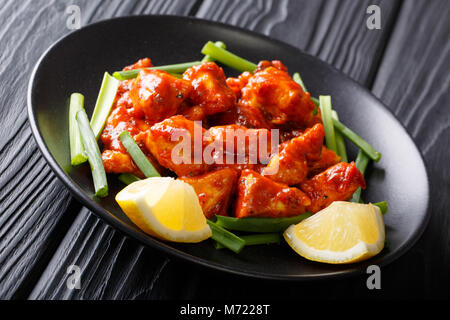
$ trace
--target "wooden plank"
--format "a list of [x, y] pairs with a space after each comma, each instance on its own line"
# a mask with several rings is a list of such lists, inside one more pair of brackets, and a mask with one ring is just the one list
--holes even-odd
[[[286, 42], [331, 64], [359, 82], [367, 86], [371, 84], [372, 79], [399, 8], [399, 1], [380, 1], [364, 0], [360, 1], [346, 0], [342, 1], [324, 0], [311, 1], [305, 0], [271, 0], [267, 1], [235, 0], [219, 1], [205, 0], [199, 10], [196, 16], [234, 25], [262, 33]], [[382, 14], [381, 30], [369, 30], [366, 26], [366, 21], [369, 16], [366, 12], [369, 5], [379, 5]]]
[[[169, 260], [160, 253], [154, 250], [148, 250], [122, 235], [90, 213], [87, 209], [83, 209], [71, 227], [30, 296], [29, 299], [115, 299], [119, 297], [123, 299], [134, 299], [143, 294], [153, 297], [153, 290], [159, 274], [163, 271]], [[75, 290], [67, 285], [71, 272], [67, 273], [67, 268], [73, 265], [78, 266], [81, 272], [80, 285], [80, 290]]]
[[[208, 298], [267, 297], [267, 292], [280, 292], [283, 285], [271, 282], [239, 278], [198, 267], [184, 262], [153, 259], [154, 250], [143, 248], [128, 239], [123, 241], [92, 217], [84, 224], [84, 217], [79, 217], [62, 242], [58, 250], [30, 296], [34, 299], [57, 298], [107, 299], [114, 298], [126, 299], [135, 298], [183, 299]], [[204, 1], [199, 8], [198, 17], [210, 19], [233, 24], [275, 37], [292, 44], [331, 63], [364, 84], [370, 84], [380, 56], [389, 34], [389, 29], [396, 14], [398, 1], [364, 1], [360, 2], [348, 1], [339, 2], [331, 1], [305, 1]], [[367, 6], [372, 3], [379, 4], [383, 11], [382, 30], [369, 32], [365, 26], [365, 14]], [[66, 270], [69, 263], [78, 264], [82, 271], [82, 279], [85, 283], [79, 291], [68, 290], [66, 284], [67, 277]], [[339, 295], [343, 286], [352, 291], [351, 283], [344, 282], [326, 289], [328, 296]], [[324, 295], [324, 286], [306, 285], [308, 294], [320, 296]], [[282, 295], [290, 296], [298, 291], [298, 286], [289, 286]], [[358, 284], [365, 284], [365, 280], [358, 280]], [[87, 250], [87, 242], [92, 244]], [[103, 275], [98, 280], [95, 275]], [[124, 250], [126, 244], [130, 249]], [[103, 268], [98, 266], [100, 260]]]
[[[42, 1], [20, 1], [9, 0], [1, 2], [0, 17], [3, 26], [0, 32], [0, 46], [2, 50], [0, 57], [0, 106], [0, 125], [2, 132], [0, 139], [0, 233], [0, 298], [5, 299], [27, 297], [51, 258], [65, 234], [81, 209], [80, 205], [74, 201], [66, 190], [53, 174], [40, 154], [34, 141], [27, 121], [26, 102], [26, 95], [29, 76], [36, 61], [49, 45], [65, 34], [72, 32], [66, 26], [67, 16], [65, 12], [68, 3], [54, 0]], [[188, 14], [198, 3], [194, 0], [160, 0], [100, 1], [76, 0], [69, 3], [80, 6], [83, 25], [107, 18], [137, 14]]]
[[72, 200], [68, 192], [55, 177], [38, 151], [30, 132], [27, 122], [17, 133], [13, 140], [3, 148], [0, 166], [0, 208], [0, 295], [4, 298], [16, 297], [30, 290], [30, 286], [36, 281], [56, 247], [61, 237], [56, 231], [57, 226], [60, 233], [65, 233], [80, 206]]

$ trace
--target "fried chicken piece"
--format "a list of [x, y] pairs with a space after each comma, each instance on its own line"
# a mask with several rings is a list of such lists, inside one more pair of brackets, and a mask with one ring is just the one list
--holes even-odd
[[271, 66], [257, 72], [249, 79], [247, 84], [242, 89], [242, 94], [238, 104], [242, 108], [254, 108], [260, 110], [264, 117], [274, 126], [280, 128], [287, 126], [291, 128], [304, 128], [309, 127], [321, 121], [320, 111], [314, 116], [314, 110], [318, 110], [310, 98], [310, 94], [303, 91], [300, 85], [293, 80], [288, 73]]
[[238, 172], [230, 168], [225, 168], [225, 169], [214, 171], [199, 176], [178, 178], [187, 183], [193, 187], [198, 196], [204, 214], [208, 219], [216, 215], [227, 215], [227, 211], [233, 194], [236, 188], [236, 182], [238, 178]]
[[[241, 91], [247, 84], [249, 80], [252, 76], [252, 73], [245, 71], [236, 78], [230, 77], [226, 79], [227, 84], [233, 91], [238, 99], [241, 97]], [[271, 61], [264, 60], [259, 62], [257, 67], [254, 72], [258, 72], [263, 70], [269, 67], [274, 67], [282, 71], [288, 72], [287, 67], [283, 65], [281, 61], [277, 60]]]
[[254, 106], [242, 104], [238, 104], [236, 108], [236, 118], [235, 123], [250, 128], [263, 128], [270, 129], [274, 128], [273, 123], [265, 117], [262, 111]]
[[270, 156], [271, 148], [271, 132], [266, 129], [253, 129], [238, 125], [233, 124], [231, 125], [210, 127], [205, 134], [205, 140], [221, 142], [222, 149], [227, 152], [237, 154], [247, 154], [254, 151], [255, 159], [259, 159], [258, 157], [261, 153], [258, 147], [265, 147], [265, 154], [267, 158]]
[[138, 76], [135, 80], [129, 94], [137, 113], [142, 112], [145, 116], [146, 121], [151, 125], [176, 114], [178, 109], [183, 101], [187, 98], [192, 90], [192, 87], [189, 81], [177, 78], [165, 72], [157, 70], [151, 70], [145, 69], [140, 71]]
[[103, 161], [104, 166], [106, 173], [122, 174], [123, 173], [131, 173], [135, 174], [139, 172], [139, 169], [135, 165], [132, 160], [130, 154], [119, 151], [113, 150], [104, 150], [101, 156]]
[[263, 70], [269, 67], [274, 67], [281, 71], [288, 72], [288, 69], [281, 61], [277, 60], [270, 61], [266, 60], [263, 60], [258, 63], [257, 67], [254, 72], [256, 72], [255, 73]]
[[100, 137], [104, 147], [102, 158], [106, 173], [132, 173], [139, 174], [141, 177], [140, 171], [134, 164], [123, 145], [120, 141], [119, 136], [123, 131], [128, 131], [138, 144], [143, 149], [144, 153], [148, 153], [143, 147], [142, 143], [145, 133], [144, 133], [149, 127], [145, 121], [136, 117], [131, 114], [130, 109], [128, 109], [121, 104], [113, 109], [107, 120], [104, 128]]
[[126, 150], [121, 143], [119, 137], [122, 132], [128, 131], [133, 138], [139, 143], [143, 143], [142, 137], [142, 133], [151, 127], [143, 120], [133, 115], [131, 110], [119, 105], [114, 108], [108, 118], [100, 138], [106, 150], [114, 150], [126, 153]]
[[366, 188], [364, 177], [356, 167], [355, 162], [349, 163], [342, 162], [331, 167], [325, 171], [300, 184], [300, 189], [311, 199], [311, 203], [307, 208], [307, 210], [313, 213], [317, 212], [325, 208], [335, 201], [343, 201], [348, 200], [359, 187]]
[[321, 151], [325, 134], [323, 124], [317, 124], [309, 129], [301, 136], [294, 138], [287, 142], [281, 151], [271, 159], [267, 167], [263, 170], [262, 175], [266, 176], [275, 181], [292, 186], [300, 183], [307, 177], [308, 171], [308, 161], [321, 159], [320, 158]]
[[339, 156], [333, 151], [329, 149], [322, 145], [322, 149], [320, 159], [308, 161], [308, 177], [310, 178], [322, 172], [332, 166], [341, 162], [341, 157]]
[[[251, 162], [248, 156], [244, 156], [246, 157], [241, 162], [237, 163], [233, 163], [229, 164], [225, 162], [221, 163], [216, 163], [214, 164], [214, 168], [219, 169], [226, 168], [230, 168], [240, 173], [241, 172], [245, 170], [251, 170], [256, 172], [260, 174], [265, 167], [265, 165], [258, 163]], [[218, 158], [217, 156], [216, 159]]]
[[124, 68], [123, 67], [123, 71], [133, 70], [137, 69], [146, 68], [154, 67], [150, 58], [144, 58], [137, 61], [137, 62]]
[[187, 119], [191, 121], [201, 121], [203, 126], [207, 125], [208, 123], [205, 112], [203, 107], [197, 106], [191, 106], [187, 104], [182, 104], [182, 105], [177, 113], [183, 116]]
[[270, 179], [262, 176], [256, 172], [249, 170], [244, 170], [241, 175], [238, 184], [238, 190], [236, 204], [235, 215], [237, 218], [252, 217], [286, 217], [298, 215], [306, 212], [306, 207], [311, 204], [310, 198], [297, 188], [291, 188], [284, 184], [277, 183]]
[[129, 109], [133, 108], [133, 105], [130, 96], [129, 98], [129, 93], [132, 87], [132, 85], [134, 81], [134, 79], [129, 79], [131, 80], [125, 80], [120, 82], [117, 92], [115, 100], [114, 107], [121, 106], [125, 107], [125, 108]]
[[189, 99], [193, 105], [199, 106], [203, 108], [206, 115], [210, 115], [227, 111], [235, 106], [236, 102], [236, 96], [233, 91], [233, 90], [228, 87], [223, 69], [213, 62], [205, 62], [200, 65], [189, 68], [183, 75], [183, 79], [191, 82], [193, 89], [189, 95]]
[[242, 88], [246, 86], [248, 82], [248, 80], [252, 77], [252, 73], [246, 71], [241, 74], [236, 78], [232, 77], [227, 78], [226, 81], [227, 84], [232, 90], [235, 94], [238, 99], [241, 97], [241, 92]]
[[266, 119], [263, 114], [260, 110], [252, 106], [241, 105], [237, 104], [234, 108], [226, 112], [214, 115], [209, 118], [211, 125], [216, 126], [221, 126], [234, 124], [245, 127], [250, 128], [259, 129], [263, 128], [266, 129], [270, 129], [274, 128], [271, 122]]
[[205, 150], [205, 155], [211, 154], [215, 167], [221, 168], [226, 167], [231, 167], [238, 171], [246, 169], [251, 169], [260, 172], [264, 166], [268, 163], [272, 153], [271, 146], [272, 141], [271, 132], [265, 129], [251, 129], [237, 125], [222, 126], [212, 127], [205, 132], [204, 138], [208, 145]]
[[[116, 174], [131, 173], [141, 178], [145, 178], [145, 176], [137, 166], [132, 159], [130, 155], [126, 152], [119, 151], [113, 150], [104, 150], [101, 155], [106, 174]], [[144, 153], [149, 161], [160, 175], [164, 176], [168, 174], [168, 172], [165, 168], [161, 167], [151, 154], [148, 153], [147, 150], [141, 147], [141, 149]]]
[[147, 132], [145, 143], [146, 147], [156, 159], [160, 165], [173, 171], [179, 176], [193, 176], [201, 174], [211, 170], [212, 166], [203, 161], [203, 151], [206, 146], [203, 135], [206, 130], [194, 122], [188, 120], [180, 115], [176, 115], [152, 126]]
[[280, 130], [280, 143], [282, 144], [286, 143], [290, 140], [297, 137], [301, 136], [304, 132], [304, 130], [294, 129], [290, 130], [289, 129], [285, 130]]

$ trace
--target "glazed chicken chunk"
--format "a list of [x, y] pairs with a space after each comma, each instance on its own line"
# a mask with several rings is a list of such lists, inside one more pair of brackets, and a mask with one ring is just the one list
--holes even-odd
[[267, 164], [271, 154], [272, 142], [271, 131], [264, 129], [249, 129], [249, 128], [237, 125], [228, 125], [224, 126], [218, 126], [209, 128], [205, 134], [205, 140], [216, 143], [216, 150], [218, 152], [216, 164], [225, 164], [230, 156], [233, 163], [235, 164], [244, 158], [255, 164]]
[[192, 104], [202, 108], [207, 116], [226, 111], [234, 107], [236, 102], [236, 97], [233, 91], [228, 87], [223, 69], [213, 62], [205, 62], [200, 65], [189, 68], [183, 75], [183, 79], [190, 82], [192, 85], [193, 89], [190, 94], [189, 99]]
[[[102, 155], [103, 164], [107, 173], [133, 173], [142, 176], [139, 170], [132, 160], [130, 156], [120, 141], [119, 136], [123, 131], [128, 131], [130, 134], [138, 144], [143, 145], [145, 138], [145, 132], [150, 126], [142, 119], [137, 118], [134, 114], [132, 108], [128, 109], [122, 104], [118, 104], [112, 111], [108, 118], [102, 133], [100, 139], [103, 144], [104, 148]], [[160, 168], [156, 161], [150, 156], [149, 152], [145, 152], [151, 162], [158, 170]]]
[[308, 161], [308, 177], [313, 177], [313, 176], [318, 174], [330, 167], [335, 165], [341, 162], [341, 159], [339, 155], [338, 155], [333, 151], [329, 149], [322, 145], [322, 149], [321, 154], [319, 159]]
[[[185, 118], [180, 115], [176, 115], [152, 126], [147, 132], [145, 143], [146, 147], [162, 166], [171, 170], [181, 177], [199, 175], [211, 170], [212, 166], [204, 162], [202, 157], [205, 144], [203, 137], [205, 129], [198, 124]], [[196, 146], [194, 140], [198, 142]]]
[[308, 211], [315, 213], [325, 208], [335, 201], [345, 201], [352, 197], [353, 193], [360, 187], [364, 189], [366, 187], [364, 178], [360, 171], [356, 167], [355, 162], [349, 163], [342, 162], [329, 168], [323, 172], [300, 184], [300, 189], [304, 191], [311, 200], [311, 204], [307, 207]]
[[157, 70], [151, 70], [145, 69], [140, 71], [138, 76], [135, 80], [129, 94], [136, 112], [138, 116], [142, 114], [150, 125], [154, 124], [176, 114], [181, 104], [188, 96], [192, 90], [191, 82], [181, 79], [179, 79], [165, 72]]
[[277, 182], [283, 183], [289, 185], [295, 185], [301, 182], [307, 177], [308, 171], [308, 161], [320, 159], [324, 137], [324, 129], [322, 124], [317, 124], [309, 129], [302, 135], [288, 141], [280, 152], [272, 158], [267, 167], [263, 170], [262, 174]]
[[249, 78], [247, 83], [242, 89], [241, 99], [238, 102], [241, 108], [257, 108], [271, 124], [277, 127], [281, 127], [287, 125], [306, 128], [320, 122], [320, 113], [310, 98], [310, 94], [303, 91], [300, 85], [295, 82], [288, 73], [273, 66], [270, 66], [262, 70], [255, 72], [253, 76]]
[[152, 62], [150, 58], [144, 58], [137, 61], [137, 62], [122, 69], [125, 71], [139, 69], [153, 67], [153, 66]]
[[227, 215], [227, 211], [231, 202], [232, 197], [236, 188], [236, 184], [238, 177], [238, 172], [230, 168], [227, 168], [211, 172], [199, 176], [178, 178], [192, 186], [197, 194], [204, 214], [208, 219], [216, 215]]
[[299, 189], [295, 188], [291, 188], [287, 185], [278, 183], [251, 170], [243, 170], [238, 183], [237, 196], [235, 214], [236, 218], [253, 217], [284, 217], [295, 216], [306, 212], [306, 207], [310, 205], [311, 201], [307, 195]]

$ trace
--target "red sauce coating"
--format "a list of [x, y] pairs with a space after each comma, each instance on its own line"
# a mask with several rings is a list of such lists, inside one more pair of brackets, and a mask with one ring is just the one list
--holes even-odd
[[[202, 151], [207, 144], [201, 140], [198, 146], [195, 145], [194, 138], [197, 134], [202, 139], [203, 135], [206, 130], [198, 124], [185, 118], [180, 115], [176, 115], [152, 126], [148, 132], [145, 142], [145, 146], [152, 154], [162, 166], [171, 170], [179, 176], [193, 176], [202, 174], [211, 170], [212, 166], [201, 161]], [[201, 160], [196, 162], [196, 155]], [[188, 146], [191, 152], [183, 153], [188, 150]], [[183, 144], [187, 147], [182, 149]]]
[[289, 185], [295, 185], [301, 182], [307, 177], [308, 171], [308, 161], [319, 159], [321, 153], [325, 132], [322, 124], [316, 124], [311, 128], [306, 130], [304, 134], [288, 141], [280, 152], [272, 158], [268, 165], [263, 171], [263, 175], [270, 177], [272, 180]]
[[239, 218], [250, 217], [286, 217], [293, 216], [305, 213], [306, 207], [311, 204], [311, 200], [299, 189], [295, 188], [291, 188], [287, 185], [278, 183], [251, 170], [244, 170], [240, 177], [238, 185], [238, 191], [236, 203], [235, 216]]
[[355, 163], [347, 163], [341, 162], [329, 168], [323, 172], [300, 184], [300, 189], [304, 191], [311, 200], [311, 205], [308, 206], [308, 211], [315, 213], [323, 209], [335, 201], [345, 201], [352, 197], [353, 193], [360, 187], [364, 189], [366, 188], [364, 177], [356, 167]]
[[188, 97], [192, 90], [191, 82], [181, 79], [179, 79], [165, 72], [157, 70], [149, 70], [145, 69], [140, 71], [138, 76], [135, 80], [129, 94], [133, 105], [137, 113], [141, 113], [145, 115], [145, 119], [150, 125], [161, 121], [176, 114], [183, 101]]
[[265, 118], [273, 125], [277, 127], [289, 126], [292, 127], [309, 127], [320, 121], [320, 114], [314, 115], [314, 110], [317, 110], [315, 105], [310, 98], [310, 94], [303, 91], [300, 85], [293, 80], [288, 73], [271, 66], [257, 72], [253, 76], [249, 78], [248, 82], [242, 89], [242, 93], [239, 102], [240, 106], [256, 108], [261, 111]]
[[[141, 70], [137, 78], [121, 82], [112, 110], [101, 136], [103, 147], [102, 159], [107, 173], [132, 173], [143, 176], [119, 140], [119, 135], [124, 131], [128, 131], [159, 172], [167, 176], [166, 170], [171, 170], [182, 180], [192, 185], [198, 196], [206, 217], [216, 214], [227, 214], [232, 207], [236, 217], [284, 217], [297, 215], [309, 211], [316, 212], [329, 205], [332, 201], [349, 199], [359, 186], [365, 188], [364, 178], [354, 164], [340, 163], [340, 157], [323, 145], [324, 133], [321, 116], [309, 96], [289, 75], [285, 66], [279, 61], [261, 61], [254, 73], [244, 72], [239, 77], [226, 79], [223, 69], [211, 61], [188, 69], [181, 79], [159, 70]], [[256, 163], [249, 146], [249, 134], [258, 137], [266, 135], [266, 155], [271, 155], [271, 147], [279, 147], [279, 151], [266, 160], [260, 157], [258, 144]], [[244, 148], [237, 148], [237, 137], [226, 137], [227, 130], [245, 132]], [[147, 57], [123, 69], [127, 70], [152, 67], [152, 61]], [[273, 145], [270, 129], [280, 129], [280, 144]], [[192, 152], [184, 154], [180, 146], [182, 139]], [[242, 163], [227, 163], [226, 155], [232, 156], [235, 160], [240, 159]], [[234, 143], [234, 149], [226, 150], [231, 138]], [[278, 167], [279, 171], [269, 174], [272, 167]], [[203, 157], [211, 152], [208, 162]], [[193, 139], [200, 135], [200, 144]], [[191, 160], [184, 163], [181, 159]]]
[[137, 69], [146, 68], [154, 67], [150, 58], [144, 58], [137, 61], [137, 62], [131, 65], [124, 68], [123, 71], [133, 70]]
[[218, 170], [194, 177], [185, 177], [179, 178], [193, 187], [199, 198], [199, 201], [204, 213], [207, 218], [211, 218], [215, 215], [227, 215], [227, 211], [236, 188], [236, 184], [238, 177], [238, 172], [230, 168], [226, 168], [224, 169]]
[[199, 106], [203, 108], [206, 115], [210, 115], [226, 111], [234, 107], [236, 100], [236, 96], [233, 91], [227, 84], [225, 75], [222, 68], [221, 68], [212, 62], [205, 62], [203, 64], [189, 68], [183, 75], [183, 79], [189, 81], [192, 85], [193, 89], [190, 94], [189, 98], [193, 105]]
[[312, 160], [308, 162], [308, 177], [310, 178], [320, 173], [330, 167], [341, 162], [341, 158], [333, 151], [329, 149], [322, 145], [322, 149], [320, 158], [316, 160]]

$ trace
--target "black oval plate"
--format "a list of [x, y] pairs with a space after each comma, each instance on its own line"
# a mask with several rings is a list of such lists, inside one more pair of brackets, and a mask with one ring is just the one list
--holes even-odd
[[[339, 276], [364, 272], [367, 266], [372, 264], [383, 265], [397, 258], [413, 245], [425, 228], [428, 219], [429, 185], [426, 169], [420, 153], [402, 125], [370, 92], [329, 65], [282, 42], [251, 32], [222, 24], [184, 17], [166, 16], [141, 16], [115, 19], [94, 24], [72, 33], [55, 43], [40, 59], [31, 77], [28, 95], [28, 112], [33, 133], [42, 152], [52, 168], [77, 199], [99, 216], [124, 233], [148, 245], [180, 258], [221, 270], [248, 276], [275, 279], [313, 279]], [[115, 202], [114, 196], [124, 186], [114, 177], [109, 177], [110, 194], [108, 198], [100, 200], [94, 198], [89, 165], [72, 169], [70, 162], [68, 128], [68, 98], [72, 92], [82, 92], [86, 98], [85, 104], [88, 114], [92, 113], [104, 71], [114, 72], [142, 57], [150, 57], [156, 66], [201, 59], [200, 49], [208, 40], [225, 42], [229, 50], [252, 61], [280, 59], [289, 67], [290, 72], [299, 71], [312, 95], [328, 94], [332, 96], [333, 106], [339, 113], [342, 122], [352, 128], [383, 154], [382, 160], [370, 169], [367, 177], [368, 187], [364, 195], [364, 200], [375, 202], [385, 200], [389, 202], [390, 210], [385, 217], [387, 246], [379, 255], [365, 262], [347, 265], [330, 265], [311, 262], [299, 256], [285, 244], [244, 248], [239, 256], [227, 250], [216, 250], [210, 240], [199, 244], [183, 244], [165, 243], [146, 235], [130, 222]], [[354, 159], [357, 150], [348, 142], [350, 160]]]

